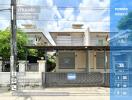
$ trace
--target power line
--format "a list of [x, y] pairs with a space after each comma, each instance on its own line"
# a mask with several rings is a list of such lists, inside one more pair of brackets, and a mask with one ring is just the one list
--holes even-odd
[[10, 9], [0, 9], [0, 11], [10, 11], [12, 9], [8, 8]]
[[[109, 21], [94, 21], [82, 20], [43, 20], [39, 19], [41, 20], [30, 19], [33, 21], [51, 21], [52, 23], [52, 21], [65, 22], [71, 22], [75, 21], [82, 22], [111, 22]], [[8, 19], [0, 19], [1, 20], [10, 20]], [[27, 19], [22, 19], [22, 20], [26, 20], [29, 21]], [[21, 20], [17, 20], [20, 21], [21, 21]]]

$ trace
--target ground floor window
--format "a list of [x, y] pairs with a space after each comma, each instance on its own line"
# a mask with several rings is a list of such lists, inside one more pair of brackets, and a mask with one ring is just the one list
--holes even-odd
[[62, 69], [75, 69], [75, 52], [61, 52], [57, 53], [60, 55], [58, 55], [59, 59], [58, 58], [59, 61], [59, 68]]

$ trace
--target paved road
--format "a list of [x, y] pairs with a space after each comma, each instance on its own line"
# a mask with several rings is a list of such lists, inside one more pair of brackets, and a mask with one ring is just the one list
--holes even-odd
[[83, 88], [51, 88], [39, 90], [26, 90], [23, 92], [25, 93], [18, 96], [18, 93], [17, 96], [12, 96], [12, 93], [11, 92], [7, 92], [5, 91], [0, 93], [0, 100], [109, 100], [109, 88], [105, 88], [93, 87], [85, 88], [87, 87]]

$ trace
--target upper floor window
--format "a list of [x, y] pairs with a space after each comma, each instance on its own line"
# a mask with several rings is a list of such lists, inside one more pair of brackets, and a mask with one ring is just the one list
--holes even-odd
[[100, 46], [104, 46], [105, 44], [105, 40], [103, 39], [98, 39], [97, 41], [97, 45]]

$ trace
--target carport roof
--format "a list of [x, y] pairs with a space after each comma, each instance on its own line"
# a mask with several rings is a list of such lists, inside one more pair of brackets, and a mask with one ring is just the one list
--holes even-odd
[[132, 50], [132, 46], [24, 46], [28, 49], [40, 49], [48, 51], [61, 50], [96, 50], [100, 51], [105, 50], [109, 51], [112, 50]]

